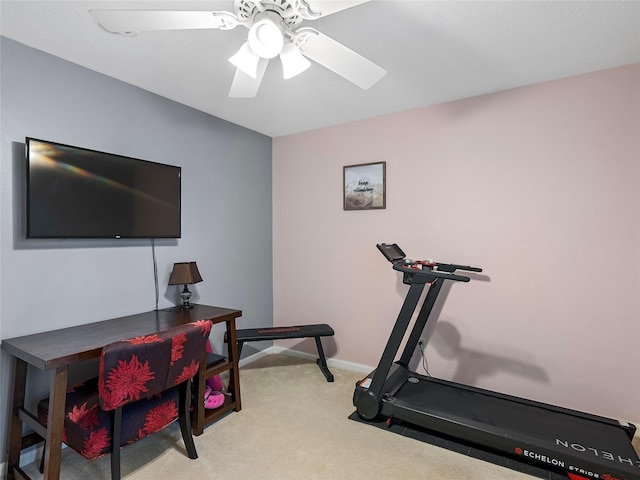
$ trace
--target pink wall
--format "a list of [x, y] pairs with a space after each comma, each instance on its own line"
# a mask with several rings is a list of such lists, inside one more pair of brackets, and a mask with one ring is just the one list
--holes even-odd
[[[431, 375], [603, 415], [640, 422], [640, 64], [623, 67], [275, 139], [273, 143], [274, 324], [330, 323], [336, 331], [335, 344], [327, 349], [333, 358], [362, 365], [376, 366], [407, 290], [374, 246], [378, 242], [397, 242], [409, 256], [484, 267], [485, 278], [452, 287], [431, 336], [427, 358]], [[387, 161], [387, 210], [353, 212], [342, 210], [342, 167], [346, 164]]]

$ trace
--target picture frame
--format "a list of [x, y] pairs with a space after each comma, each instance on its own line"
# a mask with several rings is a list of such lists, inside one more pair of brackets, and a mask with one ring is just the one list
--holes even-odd
[[386, 161], [379, 162], [350, 165], [343, 167], [343, 207], [345, 211], [356, 210], [386, 209]]

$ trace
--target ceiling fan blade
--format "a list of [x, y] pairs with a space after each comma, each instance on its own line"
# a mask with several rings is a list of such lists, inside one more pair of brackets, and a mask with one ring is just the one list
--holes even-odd
[[312, 28], [306, 28], [297, 30], [296, 34], [302, 34], [299, 48], [304, 55], [353, 83], [363, 89], [368, 89], [386, 74], [386, 70], [338, 42]]
[[307, 3], [312, 11], [319, 14], [319, 16], [326, 16], [336, 12], [350, 8], [371, 1], [369, 0], [307, 0]]
[[248, 98], [255, 97], [261, 83], [269, 61], [270, 60], [261, 58], [258, 64], [256, 78], [252, 77], [241, 70], [237, 68], [229, 93], [229, 98]]
[[230, 29], [235, 27], [239, 22], [234, 14], [224, 11], [215, 12], [207, 11], [162, 11], [140, 10], [90, 10], [90, 14], [97, 20], [100, 25], [108, 31], [115, 33], [122, 33], [142, 31], [190, 29]]

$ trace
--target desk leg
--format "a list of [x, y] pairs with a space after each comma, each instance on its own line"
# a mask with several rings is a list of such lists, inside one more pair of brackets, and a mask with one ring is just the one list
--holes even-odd
[[237, 335], [235, 322], [235, 318], [227, 321], [228, 353], [229, 360], [234, 366], [230, 372], [230, 376], [228, 389], [232, 394], [236, 405], [235, 410], [239, 412], [241, 409], [240, 386], [239, 371], [239, 353], [237, 341]]
[[51, 381], [49, 402], [47, 435], [44, 456], [45, 454], [44, 469], [44, 480], [58, 480], [60, 476], [61, 452], [64, 423], [64, 415], [66, 398], [67, 382], [67, 367], [59, 367], [54, 371]]
[[11, 480], [15, 478], [13, 468], [19, 466], [22, 438], [22, 430], [23, 424], [18, 413], [24, 406], [27, 372], [27, 363], [17, 357], [13, 357], [13, 363], [12, 400], [9, 441], [8, 458], [8, 479]]

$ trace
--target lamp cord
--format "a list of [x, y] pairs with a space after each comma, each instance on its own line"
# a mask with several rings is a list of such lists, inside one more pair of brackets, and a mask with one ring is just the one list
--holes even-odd
[[155, 310], [158, 311], [159, 295], [158, 274], [156, 257], [155, 250], [155, 240], [151, 239], [152, 250], [153, 268], [154, 272], [155, 288]]

